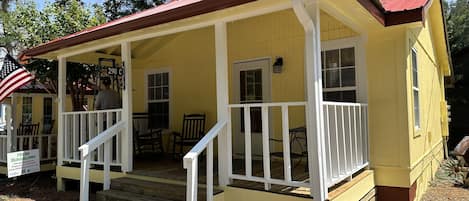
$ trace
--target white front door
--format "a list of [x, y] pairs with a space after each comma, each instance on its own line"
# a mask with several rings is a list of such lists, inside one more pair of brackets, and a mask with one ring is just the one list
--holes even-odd
[[[270, 58], [265, 58], [263, 59], [259, 59], [236, 62], [233, 67], [233, 92], [234, 102], [238, 104], [246, 104], [270, 102], [271, 91], [270, 82]], [[253, 157], [262, 156], [262, 123], [261, 108], [251, 108], [250, 114], [251, 120], [251, 134], [252, 132], [251, 144]], [[233, 121], [234, 135], [234, 150], [233, 150], [236, 155], [244, 155], [244, 110], [233, 111], [234, 117]]]

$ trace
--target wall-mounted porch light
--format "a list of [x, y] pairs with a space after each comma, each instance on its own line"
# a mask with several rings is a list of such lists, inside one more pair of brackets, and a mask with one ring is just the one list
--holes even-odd
[[275, 61], [273, 65], [273, 73], [281, 73], [283, 70], [283, 58], [281, 57], [276, 57]]

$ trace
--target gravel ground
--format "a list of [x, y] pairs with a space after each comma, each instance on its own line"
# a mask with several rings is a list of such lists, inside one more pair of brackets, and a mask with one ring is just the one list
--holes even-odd
[[469, 201], [469, 189], [462, 187], [463, 175], [461, 172], [455, 171], [454, 165], [457, 164], [457, 161], [449, 159], [442, 162], [442, 165], [437, 172], [434, 180], [420, 201]]
[[[51, 201], [55, 200], [66, 201], [79, 201], [79, 194], [78, 190], [74, 189], [67, 190], [67, 192], [56, 192], [56, 181], [53, 177], [53, 174], [49, 172], [50, 173], [39, 173], [18, 177], [15, 179], [9, 179], [4, 177], [0, 178], [0, 201]], [[94, 201], [94, 195], [89, 199]]]

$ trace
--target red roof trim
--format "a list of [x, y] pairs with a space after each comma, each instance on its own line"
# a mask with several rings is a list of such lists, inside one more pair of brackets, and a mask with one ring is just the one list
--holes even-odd
[[73, 34], [59, 38], [24, 51], [23, 54], [27, 56], [36, 56], [60, 49], [76, 45], [94, 40], [100, 39], [120, 34], [145, 28], [174, 21], [191, 17], [247, 3], [255, 1], [256, 0], [176, 0], [169, 3], [125, 17]]
[[416, 0], [412, 1], [408, 0], [381, 0], [384, 10], [380, 8], [371, 0], [357, 0], [360, 4], [372, 14], [382, 25], [386, 26], [390, 26], [420, 21], [424, 22], [425, 18], [425, 12], [430, 4], [430, 0]]

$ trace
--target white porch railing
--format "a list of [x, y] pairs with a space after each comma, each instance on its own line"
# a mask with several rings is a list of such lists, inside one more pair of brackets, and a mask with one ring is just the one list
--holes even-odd
[[[244, 157], [245, 163], [245, 175], [233, 174], [231, 164], [229, 166], [229, 178], [233, 179], [257, 182], [265, 184], [265, 189], [270, 190], [272, 184], [296, 187], [308, 187], [312, 185], [307, 181], [294, 181], [292, 175], [290, 131], [289, 108], [292, 107], [306, 107], [306, 102], [283, 102], [279, 103], [269, 103], [247, 104], [235, 104], [229, 105], [230, 111], [229, 109], [230, 116], [233, 109], [238, 108], [244, 110], [244, 131], [245, 143], [244, 141], [245, 153]], [[282, 140], [284, 169], [284, 179], [277, 179], [271, 178], [270, 145], [270, 126], [269, 122], [270, 110], [273, 108], [281, 108]], [[263, 166], [263, 177], [254, 176], [252, 170], [252, 145], [251, 141], [252, 137], [251, 120], [251, 108], [260, 108], [262, 121], [262, 144]], [[232, 136], [227, 136], [230, 141]], [[230, 126], [233, 122], [229, 122]], [[232, 161], [231, 157], [228, 161]], [[227, 143], [231, 146], [232, 143]], [[230, 151], [233, 148], [229, 147]]]
[[[64, 124], [62, 134], [63, 132], [63, 144], [64, 148], [62, 157], [64, 162], [77, 163], [81, 162], [80, 158], [79, 147], [97, 136], [101, 133], [110, 128], [122, 119], [122, 109], [115, 109], [111, 110], [86, 111], [76, 112], [65, 112], [61, 114], [63, 119]], [[116, 152], [112, 154], [111, 163], [112, 166], [122, 166], [122, 141], [120, 135], [116, 135], [111, 141], [111, 150]], [[90, 164], [99, 165], [104, 165], [104, 145], [99, 145], [94, 153], [90, 153]]]
[[[226, 132], [228, 143], [227, 149], [229, 158], [227, 166], [228, 170], [229, 179], [232, 179], [264, 183], [266, 190], [270, 190], [272, 184], [294, 187], [312, 187], [311, 181], [306, 180], [302, 181], [295, 181], [292, 177], [290, 130], [289, 123], [290, 123], [289, 112], [289, 107], [307, 107], [306, 102], [286, 102], [280, 103], [238, 104], [229, 105], [229, 118], [233, 109], [241, 109], [244, 111], [245, 163], [245, 175], [233, 174], [232, 169], [232, 138], [231, 131], [232, 123], [231, 119], [216, 124], [207, 134], [184, 158], [184, 166], [187, 170], [187, 201], [193, 201], [197, 200], [198, 172], [197, 159], [201, 152], [207, 149], [207, 200], [213, 200], [213, 140], [218, 136]], [[323, 102], [324, 112], [324, 119], [326, 147], [326, 159], [325, 163], [327, 168], [326, 176], [327, 186], [330, 187], [347, 178], [351, 178], [353, 174], [362, 169], [368, 165], [368, 131], [367, 108], [367, 104], [353, 103]], [[284, 178], [280, 179], [271, 178], [270, 146], [269, 135], [270, 131], [269, 118], [270, 108], [281, 108], [281, 113]], [[262, 127], [263, 177], [254, 176], [252, 170], [252, 145], [251, 141], [252, 137], [251, 122], [251, 108], [261, 108]]]
[[326, 163], [327, 169], [326, 176], [327, 186], [330, 187], [348, 178], [351, 179], [353, 174], [367, 166], [368, 166], [368, 129], [367, 108], [367, 104], [355, 103], [331, 102], [323, 102], [324, 120], [324, 127], [326, 147]]
[[186, 197], [187, 201], [197, 201], [198, 187], [198, 156], [206, 149], [207, 157], [206, 177], [207, 181], [206, 186], [206, 195], [207, 201], [213, 201], [213, 142], [215, 138], [227, 130], [226, 128], [227, 122], [225, 121], [221, 121], [216, 124], [188, 153], [184, 156], [183, 160], [184, 164], [184, 168], [187, 169], [187, 188]]
[[15, 138], [16, 145], [13, 145], [16, 147], [16, 151], [22, 151], [26, 150], [37, 149], [39, 150], [40, 158], [41, 161], [51, 160], [56, 159], [56, 147], [57, 135], [55, 134], [41, 134], [37, 135], [16, 135]]
[[104, 146], [104, 155], [103, 168], [104, 172], [103, 183], [103, 190], [109, 190], [110, 186], [110, 169], [112, 153], [112, 141], [114, 137], [118, 137], [120, 133], [126, 126], [126, 122], [119, 120], [112, 126], [104, 131], [93, 138], [88, 142], [80, 146], [79, 149], [81, 152], [81, 162], [80, 189], [80, 201], [87, 201], [89, 198], [89, 175], [92, 153], [100, 147]]

